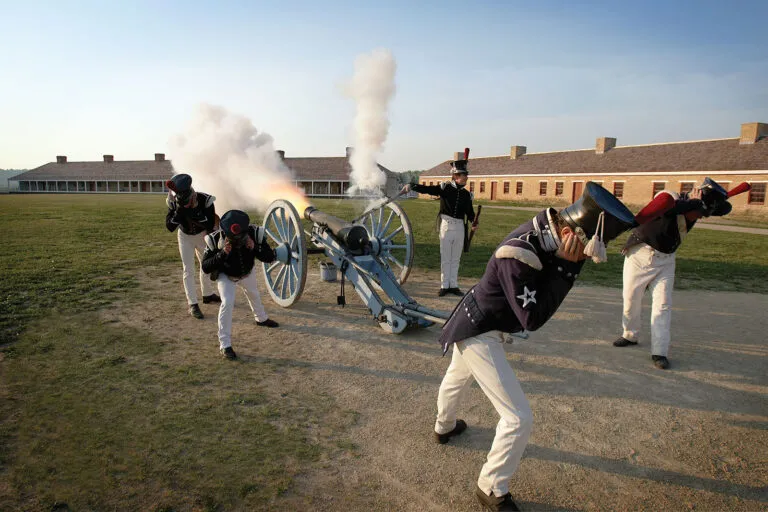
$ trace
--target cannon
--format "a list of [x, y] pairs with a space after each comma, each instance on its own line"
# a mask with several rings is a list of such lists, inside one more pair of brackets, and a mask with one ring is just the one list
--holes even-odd
[[[283, 199], [273, 202], [266, 211], [262, 225], [266, 234], [276, 246], [276, 261], [262, 264], [265, 280], [270, 296], [280, 306], [289, 307], [299, 300], [304, 288], [307, 274], [307, 254], [324, 253], [341, 270], [341, 292], [337, 303], [344, 305], [344, 282], [349, 282], [370, 311], [375, 321], [387, 332], [398, 334], [410, 326], [427, 327], [435, 323], [444, 324], [450, 313], [421, 306], [405, 292], [402, 286], [408, 278], [414, 258], [414, 243], [411, 225], [405, 213], [397, 203], [389, 202], [366, 212], [352, 223], [309, 206], [303, 212], [304, 219], [312, 222], [311, 230], [304, 231], [301, 218], [293, 204]], [[305, 235], [315, 247], [307, 249]]]

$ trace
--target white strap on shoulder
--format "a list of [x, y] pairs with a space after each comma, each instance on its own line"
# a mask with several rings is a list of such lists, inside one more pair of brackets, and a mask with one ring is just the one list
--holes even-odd
[[536, 270], [542, 270], [543, 266], [537, 254], [534, 252], [525, 248], [511, 245], [503, 245], [497, 249], [494, 255], [497, 259], [515, 259], [522, 262]]

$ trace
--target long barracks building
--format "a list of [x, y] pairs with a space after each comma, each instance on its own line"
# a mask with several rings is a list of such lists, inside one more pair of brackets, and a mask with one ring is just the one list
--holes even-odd
[[[749, 123], [741, 125], [741, 133], [739, 138], [617, 147], [615, 138], [603, 137], [597, 139], [595, 148], [591, 149], [542, 153], [527, 153], [526, 146], [512, 146], [509, 155], [492, 157], [470, 158], [468, 187], [478, 199], [517, 201], [546, 201], [554, 204], [571, 202], [580, 197], [585, 181], [597, 182], [628, 204], [639, 205], [647, 203], [658, 191], [666, 189], [678, 192], [688, 192], [708, 176], [727, 188], [745, 181], [752, 184], [751, 192], [731, 198], [734, 208], [743, 211], [755, 209], [766, 211], [766, 186], [768, 182], [768, 123]], [[429, 185], [450, 179], [450, 160], [437, 165], [421, 174], [420, 183]]]
[[[66, 156], [57, 156], [56, 162], [51, 162], [8, 179], [9, 193], [168, 193], [164, 182], [173, 175], [174, 171], [171, 161], [166, 159], [164, 153], [156, 153], [153, 160], [139, 161], [116, 161], [112, 155], [103, 155], [103, 161], [69, 162]], [[308, 157], [286, 158], [284, 151], [276, 151], [283, 161], [294, 173], [294, 185], [311, 197], [345, 198], [350, 185], [351, 167], [349, 163], [351, 148], [347, 147], [345, 157]], [[396, 194], [400, 186], [397, 174], [382, 166], [377, 164], [387, 177], [383, 192], [390, 196]]]

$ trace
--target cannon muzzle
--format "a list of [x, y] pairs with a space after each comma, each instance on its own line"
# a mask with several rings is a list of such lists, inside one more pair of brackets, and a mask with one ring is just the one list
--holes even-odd
[[368, 231], [362, 225], [356, 225], [339, 218], [323, 212], [312, 206], [308, 206], [304, 212], [304, 217], [319, 225], [327, 227], [337, 240], [351, 252], [362, 254], [369, 243]]

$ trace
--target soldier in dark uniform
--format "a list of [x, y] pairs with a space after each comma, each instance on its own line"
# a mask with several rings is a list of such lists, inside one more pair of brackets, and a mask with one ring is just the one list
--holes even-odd
[[469, 147], [464, 152], [454, 154], [454, 160], [451, 165], [452, 171], [452, 180], [432, 186], [417, 184], [407, 184], [403, 189], [403, 193], [411, 190], [421, 193], [440, 197], [439, 224], [441, 263], [441, 286], [438, 295], [442, 297], [449, 293], [462, 297], [463, 293], [458, 286], [458, 270], [461, 256], [467, 235], [467, 221], [473, 223], [471, 227], [473, 231], [477, 229], [477, 225], [472, 222], [476, 219], [472, 203], [474, 196], [465, 188], [468, 175], [468, 161]]
[[[166, 199], [168, 210], [166, 217], [166, 227], [171, 232], [177, 229], [178, 244], [183, 266], [183, 283], [190, 313], [194, 318], [203, 319], [204, 315], [199, 308], [194, 279], [194, 262], [195, 254], [202, 265], [202, 255], [205, 248], [204, 236], [209, 233], [213, 233], [217, 219], [214, 204], [215, 197], [201, 192], [196, 192], [192, 187], [192, 178], [187, 174], [177, 174], [165, 183], [170, 192]], [[200, 279], [204, 303], [220, 303], [220, 298], [214, 291], [214, 285], [208, 276], [200, 269]]]
[[261, 301], [254, 269], [256, 259], [267, 263], [275, 261], [275, 252], [267, 243], [264, 230], [259, 226], [250, 224], [249, 216], [245, 212], [237, 210], [230, 210], [221, 217], [220, 225], [221, 229], [205, 237], [206, 248], [202, 262], [203, 271], [211, 276], [217, 283], [222, 300], [218, 318], [218, 338], [222, 355], [231, 360], [238, 358], [231, 346], [232, 315], [234, 306], [235, 290], [237, 286], [243, 289], [258, 326], [274, 328], [279, 327], [278, 323], [268, 317]]
[[480, 281], [464, 296], [443, 328], [440, 339], [445, 354], [453, 344], [452, 360], [440, 387], [434, 437], [441, 445], [466, 430], [467, 424], [457, 417], [458, 404], [474, 378], [500, 415], [493, 444], [477, 481], [476, 495], [481, 504], [488, 510], [518, 510], [509, 492], [509, 482], [518, 465], [531, 432], [533, 416], [528, 402], [503, 349], [504, 333], [538, 330], [554, 314], [570, 290], [582, 269], [590, 237], [606, 242], [636, 225], [635, 216], [607, 190], [589, 181], [580, 200], [559, 212], [552, 208], [547, 208], [509, 234], [494, 252]]
[[[681, 196], [671, 191], [661, 191], [658, 195], [666, 194], [674, 199], [674, 207], [662, 216], [633, 230], [621, 252], [626, 256], [623, 269], [623, 297], [622, 336], [612, 343], [618, 347], [637, 345], [640, 328], [642, 299], [646, 289], [650, 289], [652, 296], [651, 339], [651, 356], [654, 366], [660, 369], [669, 368], [668, 353], [670, 342], [672, 292], [674, 287], [675, 263], [675, 253], [687, 234], [701, 217], [726, 215], [733, 208], [728, 201], [729, 194], [724, 188], [710, 178], [706, 178], [701, 188], [696, 190], [689, 196], [685, 194]], [[744, 192], [749, 189], [749, 185], [742, 187]]]

